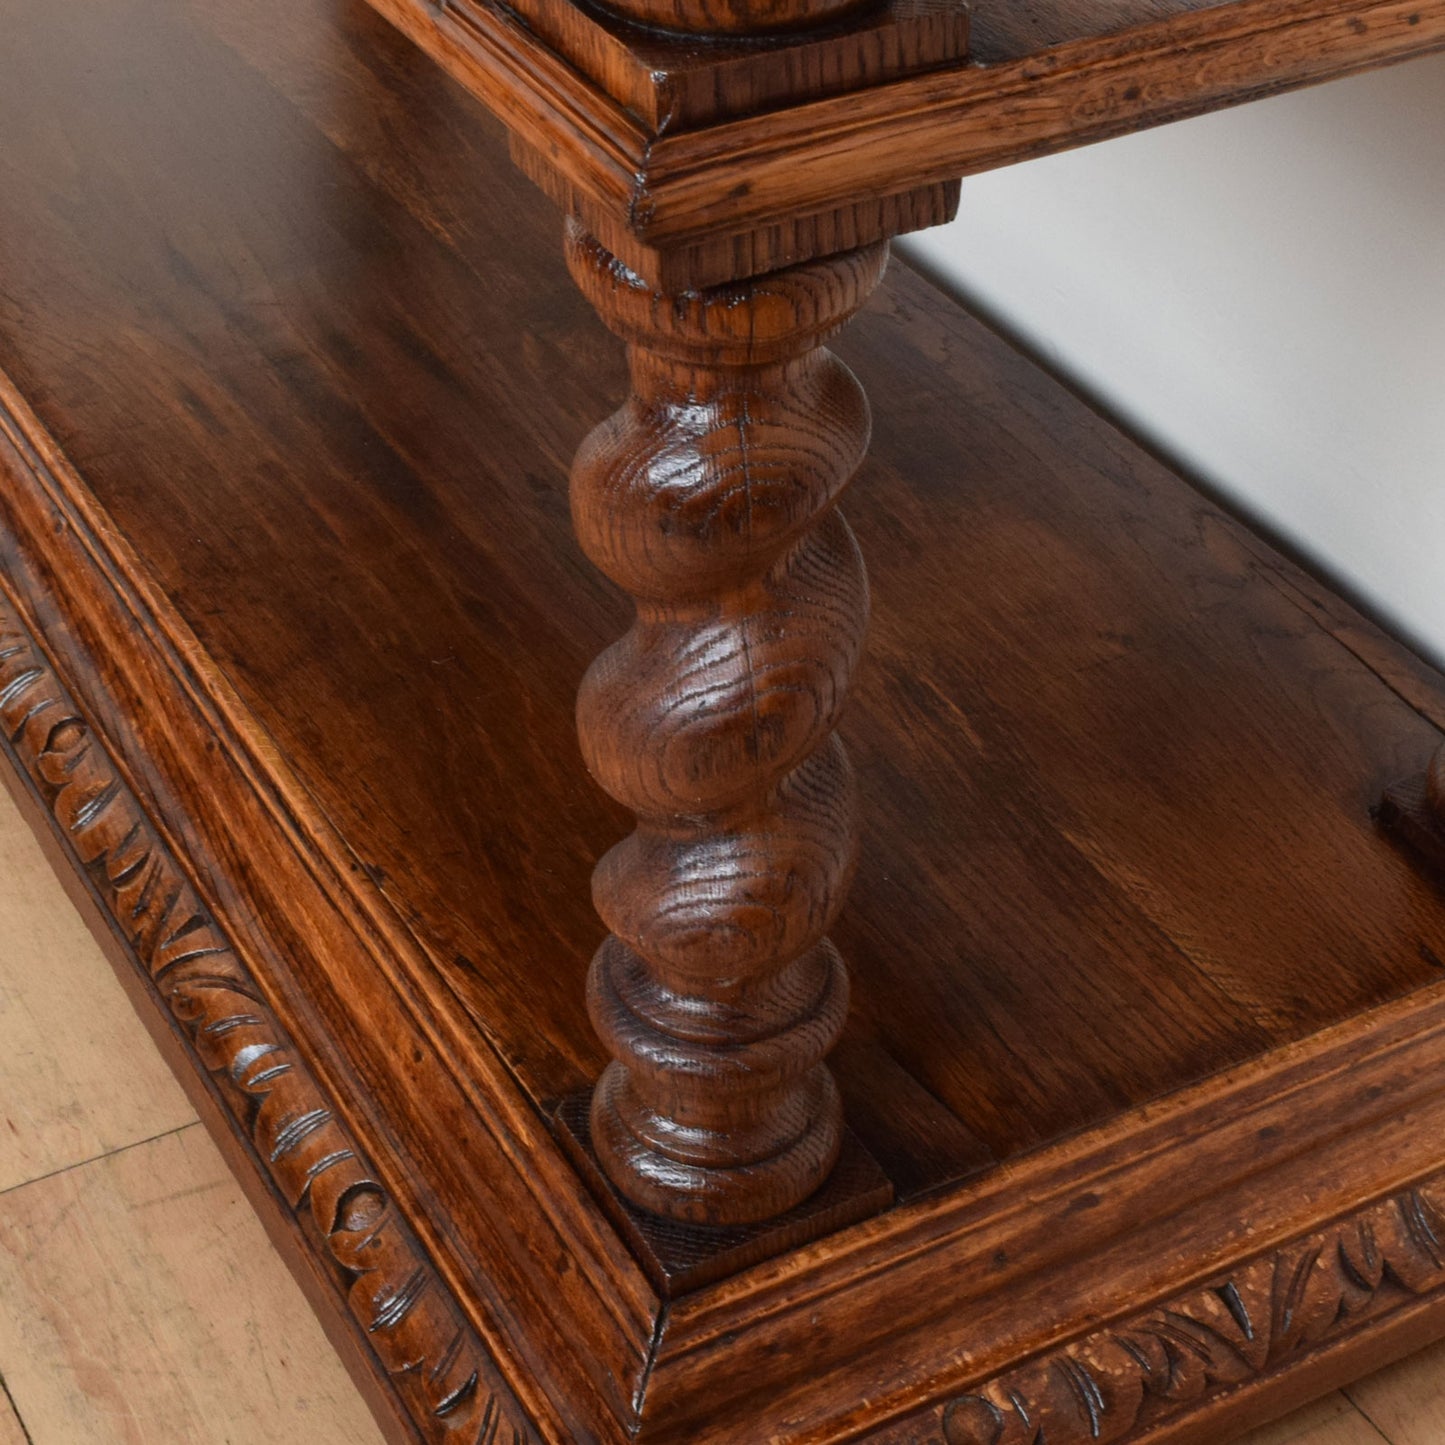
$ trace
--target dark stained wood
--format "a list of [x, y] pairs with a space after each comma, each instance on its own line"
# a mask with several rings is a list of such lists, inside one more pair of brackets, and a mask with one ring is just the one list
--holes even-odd
[[[1445, 0], [1321, 4], [1316, 0], [1235, 0], [1132, 29], [1090, 35], [991, 65], [965, 65], [770, 114], [660, 138], [647, 149], [640, 238], [661, 251], [700, 233], [743, 231], [785, 212], [821, 210], [853, 195], [967, 175], [1437, 50], [1445, 45]], [[1112, 6], [1089, 6], [1089, 13], [1102, 17]]]
[[[1057, 47], [1151, 25], [1157, 25], [1198, 12], [1213, 11], [1232, 0], [1026, 0], [970, 0], [975, 41], [971, 58], [987, 66], [1023, 60]], [[1212, 23], [1221, 17], [1206, 15], [1201, 18]]]
[[824, 25], [865, 6], [870, 0], [608, 0], [607, 8], [641, 25], [686, 35], [758, 35]]
[[[663, 1299], [629, 1238], [571, 1165], [551, 1118], [607, 1064], [583, 1009], [584, 972], [604, 933], [587, 902], [588, 871], [633, 821], [589, 784], [573, 731], [573, 695], [590, 662], [630, 626], [632, 608], [573, 543], [563, 475], [585, 433], [641, 386], [563, 270], [553, 214], [464, 95], [370, 11], [313, 0], [77, 0], [7, 12], [0, 84], [0, 429], [4, 741], [110, 922], [116, 951], [232, 1121], [236, 1148], [365, 1359], [405, 1438], [687, 1443], [963, 1441], [1026, 1429], [1015, 1399], [1067, 1442], [1092, 1428], [1057, 1376], [1086, 1369], [1114, 1443], [1216, 1440], [1339, 1372], [1373, 1365], [1442, 1327], [1445, 1097], [1445, 895], [1370, 820], [1374, 799], [1438, 745], [1445, 683], [902, 267], [834, 346], [874, 400], [874, 448], [847, 500], [874, 576], [873, 628], [841, 729], [860, 775], [862, 870], [831, 932], [854, 971], [854, 1012], [834, 1064], [855, 1130], [891, 1175], [898, 1202], [883, 1214]], [[1155, 1371], [1162, 1320], [1233, 1343], [1226, 1362]], [[268, 1077], [270, 1045], [293, 1069]]]
[[[1085, 1358], [1152, 1312], [1280, 1267], [1279, 1316], [1257, 1318], [1258, 1351], [1241, 1361], [1232, 1381], [1194, 1367], [1193, 1350], [1181, 1350], [1181, 1372], [1154, 1375], [1147, 1414], [1127, 1413], [1146, 1399], [1122, 1362], [1101, 1361], [1096, 1379], [1116, 1442], [1138, 1445], [1160, 1438], [1229, 1439], [1231, 1390], [1275, 1395], [1313, 1356], [1424, 1312], [1440, 1328], [1438, 1285], [1445, 1270], [1431, 1237], [1442, 1199], [1438, 1141], [1427, 1134], [1445, 1120], [1445, 1100], [1429, 1061], [1441, 1044], [1442, 989], [1374, 1014], [1367, 1029], [1334, 1030], [1303, 1050], [1280, 1051], [1152, 1109], [1023, 1159], [838, 1236], [827, 1257], [779, 1262], [675, 1303], [655, 1363], [647, 1410], [657, 1438], [748, 1441], [745, 1422], [758, 1416], [788, 1421], [793, 1440], [898, 1416], [907, 1427], [878, 1429], [884, 1441], [936, 1442], [951, 1401], [976, 1394], [1069, 1342]], [[1336, 1258], [1307, 1245], [1326, 1226], [1368, 1241], [1369, 1214], [1382, 1199], [1415, 1215], [1425, 1247], [1402, 1253], [1400, 1274], [1370, 1269], [1350, 1311], [1311, 1307], [1303, 1334], [1288, 1330], [1290, 1310], [1318, 1285], [1327, 1289]], [[1182, 1332], [1208, 1347], [1187, 1308], [1180, 1310]], [[733, 1367], [725, 1380], [709, 1370], [721, 1357]], [[1190, 1430], [1196, 1418], [1213, 1424], [1216, 1434]], [[886, 1256], [886, 1276], [870, 1272]]]
[[592, 876], [592, 897], [610, 932], [593, 959], [588, 981], [589, 1015], [613, 1058], [596, 1085], [590, 1119], [591, 1142], [612, 1184], [636, 1206], [693, 1225], [746, 1226], [787, 1213], [817, 1191], [833, 1170], [843, 1138], [841, 1097], [824, 1061], [848, 1016], [848, 971], [827, 934], [842, 907], [858, 858], [857, 785], [836, 731], [867, 632], [868, 588], [862, 557], [837, 504], [865, 457], [871, 419], [855, 377], [824, 348], [880, 283], [889, 255], [882, 244], [710, 291], [659, 295], [574, 222], [567, 228], [567, 264], [584, 297], [627, 346], [632, 390], [622, 408], [588, 434], [571, 469], [571, 512], [582, 550], [637, 606], [632, 628], [593, 662], [582, 681], [576, 713], [584, 761], [599, 786], [637, 815], [637, 829], [603, 856]]
[[1386, 790], [1381, 807], [1381, 821], [1441, 876], [1445, 878], [1445, 747], [1436, 751], [1424, 773], [1394, 784]]
[[[255, 981], [156, 832], [16, 612], [0, 603], [0, 727], [28, 782], [38, 794], [190, 1050], [195, 1072], [220, 1095], [225, 1123], [243, 1133], [274, 1192], [294, 1211], [296, 1225], [335, 1292], [373, 1345], [377, 1372], [403, 1394], [402, 1412], [416, 1420], [452, 1416], [454, 1428], [482, 1432], [490, 1419], [505, 1429], [525, 1430], [525, 1417], [497, 1370], [444, 1293], [427, 1287], [423, 1254], [375, 1178], [364, 1149], [326, 1106], [325, 1095], [283, 1028], [258, 1002]], [[384, 1396], [387, 1418], [394, 1424], [397, 1402]]]
[[950, 221], [958, 210], [961, 182], [941, 182], [894, 193], [876, 193], [843, 207], [787, 217], [739, 232], [697, 236], [672, 243], [662, 252], [642, 243], [611, 202], [597, 200], [571, 184], [558, 168], [514, 135], [510, 147], [517, 166], [535, 181], [566, 215], [575, 216], [632, 270], [660, 289], [674, 292], [709, 287], [872, 244]]
[[777, 1257], [886, 1209], [894, 1197], [892, 1182], [852, 1132], [845, 1127], [836, 1163], [822, 1185], [796, 1206], [757, 1223], [738, 1225], [698, 1225], [652, 1213], [632, 1204], [602, 1170], [591, 1135], [592, 1094], [586, 1092], [563, 1102], [556, 1114], [564, 1145], [594, 1195], [664, 1298], [679, 1298], [705, 1285], [731, 1277], [760, 1262]]

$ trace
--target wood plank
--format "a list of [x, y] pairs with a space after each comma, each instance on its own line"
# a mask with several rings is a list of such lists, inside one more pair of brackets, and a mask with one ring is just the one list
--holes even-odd
[[[470, 3], [464, 13], [411, 0], [372, 1], [510, 127], [522, 151], [545, 156], [553, 193], [568, 196], [612, 250], [655, 282], [709, 284], [819, 255], [809, 244], [843, 249], [836, 223], [866, 199], [895, 197], [968, 174], [1438, 50], [1445, 45], [1445, 0], [1131, 0], [1124, 5], [1088, 0], [980, 5], [971, 59], [829, 98], [776, 106], [745, 117], [653, 134], [597, 84], [566, 68], [502, 7]], [[935, 222], [892, 217], [892, 233]]]
[[[1400, 1445], [1423, 1445], [1436, 1439], [1433, 1431], [1440, 1400], [1419, 1385], [1440, 1373], [1441, 1351], [1438, 1347], [1352, 1387], [1376, 1418], [1391, 1421], [1390, 1439]], [[1378, 1445], [1383, 1438], [1342, 1395], [1336, 1394], [1243, 1438], [1239, 1445]], [[116, 1336], [145, 1324], [144, 1317], [136, 1318], [125, 1295], [109, 1296], [108, 1308], [114, 1312], [102, 1317], [91, 1300], [86, 1327]], [[31, 1445], [7, 1399], [0, 1394], [0, 1445]], [[5, 875], [0, 888], [0, 910], [29, 906], [25, 873]], [[243, 1341], [274, 1335], [274, 1322], [261, 1315], [248, 1320]], [[143, 1071], [130, 1069], [116, 1080], [116, 1092], [144, 1096], [144, 1087], [136, 1082]], [[93, 952], [85, 965], [98, 987], [110, 979], [104, 961]], [[197, 1390], [207, 1389], [212, 1358], [209, 1354], [202, 1374], [190, 1384]], [[70, 954], [52, 954], [43, 962], [58, 968]], [[319, 1429], [315, 1411], [308, 1411], [308, 1429]], [[343, 1417], [349, 1418], [351, 1403], [341, 1397]], [[301, 1345], [293, 1339], [287, 1348], [293, 1357]], [[235, 1361], [234, 1370], [247, 1369], [247, 1359]], [[46, 1445], [44, 1436], [35, 1436], [35, 1445]], [[128, 1055], [138, 1060], [142, 1049]]]
[[[33, 1440], [28, 1437], [19, 1418], [15, 1413], [8, 1397], [5, 1393], [0, 1393], [0, 1445], [34, 1445]], [[0, 1387], [3, 1387], [3, 1380], [0, 1380]]]
[[6, 792], [0, 791], [0, 978], [0, 1193], [31, 1180], [190, 1123], [196, 1116], [185, 1095], [148, 1043], [144, 1030]]
[[[1017, 1090], [1047, 1094], [1056, 1123], [1100, 1089], [1144, 1101], [1154, 1047], [1185, 1019], [1205, 1024], [1214, 990], [1242, 1053], [1255, 1028], [1272, 1039], [1356, 995], [1362, 973], [1392, 957], [1401, 984], [1429, 979], [1417, 929], [1438, 906], [1436, 890], [1374, 832], [1369, 812], [1385, 783], [1431, 749], [1435, 731], [1315, 621], [1322, 589], [1277, 558], [1264, 558], [1238, 527], [1093, 422], [982, 328], [960, 329], [917, 277], [897, 275], [891, 303], [838, 347], [859, 372], [876, 406], [875, 444], [868, 478], [849, 503], [864, 543], [946, 528], [945, 548], [871, 547], [876, 615], [852, 738], [868, 791], [872, 857], [912, 862], [865, 871], [840, 936], [847, 956], [875, 961], [894, 949], [887, 919], [908, 916], [920, 946], [903, 989], [887, 969], [856, 968], [863, 1008], [885, 1042], [1002, 1153], [1020, 1124]], [[1348, 874], [1388, 907], [1393, 940], [1364, 938], [1328, 898], [1316, 897], [1292, 871], [1314, 837], [1329, 835]], [[1053, 1025], [1077, 1009], [1098, 1029], [1089, 1064], [1070, 1074]], [[938, 428], [942, 416], [972, 432], [957, 462], [940, 470]], [[1132, 1032], [1140, 999], [1159, 1001], [1164, 1035]], [[1325, 717], [1333, 719], [1318, 750], [1277, 746]], [[1233, 765], [1243, 746], [1271, 759], [1246, 785]], [[1009, 903], [1032, 875], [1034, 904], [1016, 914]], [[1198, 990], [1191, 1005], [1163, 1003], [1175, 989]], [[1260, 829], [1289, 832], [1277, 856]], [[1193, 1046], [1177, 1033], [1168, 1047], [1179, 1060]], [[988, 1121], [1000, 1106], [1011, 1116], [1001, 1135]], [[1244, 960], [1267, 952], [1272, 967], [1254, 971]], [[885, 740], [901, 732], [913, 741], [904, 754]], [[1015, 988], [1028, 1006], [1000, 1009]], [[967, 910], [948, 911], [949, 896], [968, 897]], [[1083, 964], [1099, 947], [1111, 962]]]
[[1182, 15], [1218, 8], [1231, 0], [1025, 0], [972, 0], [972, 60], [979, 64], [994, 65], [1031, 56], [1059, 46], [1167, 21]]
[[[840, 1062], [848, 1089], [909, 1197], [887, 1215], [671, 1303], [665, 1312], [546, 1132], [549, 1103], [590, 1077], [601, 1057], [582, 1008], [584, 962], [601, 932], [585, 894], [590, 863], [628, 824], [586, 784], [572, 738], [571, 703], [581, 669], [628, 617], [572, 546], [560, 475], [581, 434], [624, 394], [623, 361], [561, 279], [552, 214], [508, 169], [501, 139], [369, 12], [256, 0], [257, 25], [221, 28], [206, 3], [79, 0], [17, 16], [0, 62], [0, 244], [7, 258], [0, 350], [46, 427], [9, 391], [0, 553], [6, 590], [66, 681], [37, 667], [50, 706], [94, 719], [50, 737], [13, 677], [1, 701], [30, 775], [152, 982], [166, 972], [170, 893], [207, 931], [206, 965], [166, 974], [167, 1005], [269, 1181], [399, 1391], [433, 1380], [377, 1321], [390, 1304], [356, 1282], [349, 1213], [317, 1209], [251, 1107], [271, 1082], [229, 1029], [201, 1037], [198, 1010], [253, 999], [262, 1060], [285, 1048], [290, 1089], [346, 1143], [312, 1162], [348, 1161], [396, 1226], [399, 1273], [428, 1280], [418, 1352], [452, 1361], [458, 1330], [517, 1429], [551, 1438], [627, 1438], [642, 1398], [655, 1438], [751, 1444], [775, 1420], [814, 1442], [906, 1421], [932, 1431], [953, 1398], [993, 1389], [1125, 1318], [1149, 1328], [1162, 1301], [1211, 1319], [1228, 1284], [1290, 1278], [1296, 1250], [1339, 1262], [1346, 1228], [1383, 1232], [1408, 1285], [1327, 1267], [1310, 1302], [1313, 1335], [1275, 1334], [1246, 1381], [1220, 1375], [1161, 1434], [1256, 1418], [1441, 1327], [1445, 1275], [1408, 1220], [1442, 1209], [1445, 904], [1369, 821], [1375, 789], [1434, 745], [1438, 676], [1399, 696], [1409, 658], [1386, 638], [1341, 627], [1304, 578], [905, 270], [841, 347], [875, 396], [875, 454], [847, 503], [875, 565], [874, 646], [847, 729], [863, 773], [870, 834], [862, 881], [841, 932], [867, 1021]], [[126, 863], [133, 845], [168, 883], [147, 896]], [[443, 1399], [412, 1411], [437, 1436]]]
[[1440, 0], [1319, 3], [1315, 0], [1237, 0], [1128, 30], [1085, 38], [992, 65], [969, 65], [900, 80], [856, 95], [815, 102], [659, 139], [647, 154], [645, 223], [638, 233], [648, 245], [664, 250], [703, 233], [715, 238], [800, 212], [823, 210], [862, 194], [887, 193], [939, 179], [963, 176], [1439, 50], [1445, 43], [1445, 4]]
[[197, 1125], [11, 1191], [0, 1199], [0, 1370], [36, 1444], [82, 1440], [100, 1445], [151, 1445], [158, 1440], [218, 1445], [225, 1441], [302, 1438], [317, 1445], [381, 1445], [375, 1425], [210, 1141]]

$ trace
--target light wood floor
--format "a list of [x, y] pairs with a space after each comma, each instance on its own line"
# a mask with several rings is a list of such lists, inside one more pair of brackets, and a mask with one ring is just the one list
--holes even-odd
[[[280, 1260], [270, 1253], [264, 1234], [8, 798], [0, 788], [0, 1445], [247, 1445], [289, 1440], [314, 1445], [380, 1445], [380, 1436]], [[1248, 1438], [1249, 1445], [1445, 1445], [1445, 1352], [1438, 1346]]]

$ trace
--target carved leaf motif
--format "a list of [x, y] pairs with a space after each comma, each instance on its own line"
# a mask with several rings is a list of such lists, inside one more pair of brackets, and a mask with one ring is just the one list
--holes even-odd
[[320, 1243], [367, 1343], [390, 1377], [425, 1441], [522, 1445], [536, 1439], [481, 1341], [470, 1328], [333, 1111], [248, 973], [9, 603], [0, 595], [0, 728], [16, 759], [36, 784], [71, 848], [202, 1065], [210, 1073], [265, 1170], [308, 1234]]
[[975, 1393], [949, 1401], [940, 1414], [945, 1445], [1125, 1445], [1185, 1406], [1268, 1372], [1360, 1322], [1445, 1283], [1445, 1225], [1434, 1182], [1375, 1205], [1336, 1226], [1251, 1261], [1221, 1279], [995, 1379]]

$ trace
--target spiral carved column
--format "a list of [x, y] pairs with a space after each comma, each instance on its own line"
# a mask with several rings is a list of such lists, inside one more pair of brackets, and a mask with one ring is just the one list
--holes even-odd
[[882, 244], [704, 292], [658, 295], [574, 224], [566, 240], [571, 273], [609, 327], [628, 343], [633, 391], [627, 403], [583, 442], [572, 471], [573, 520], [587, 556], [637, 602], [633, 628], [594, 662], [581, 687], [577, 717], [585, 760], [601, 787], [637, 814], [637, 830], [603, 857], [593, 876], [594, 902], [610, 930], [589, 975], [590, 1015], [614, 1059], [593, 1092], [592, 1145], [613, 1186], [644, 1210], [699, 1224], [749, 1224], [783, 1213], [819, 1188], [837, 1159], [842, 1125], [838, 1092], [823, 1059], [839, 1035], [847, 1011], [847, 972], [826, 934], [850, 883], [857, 847], [855, 784], [835, 729], [863, 643], [868, 607], [864, 563], [835, 503], [865, 456], [870, 424], [866, 400], [853, 374], [820, 344], [857, 310], [883, 275], [888, 249]]

